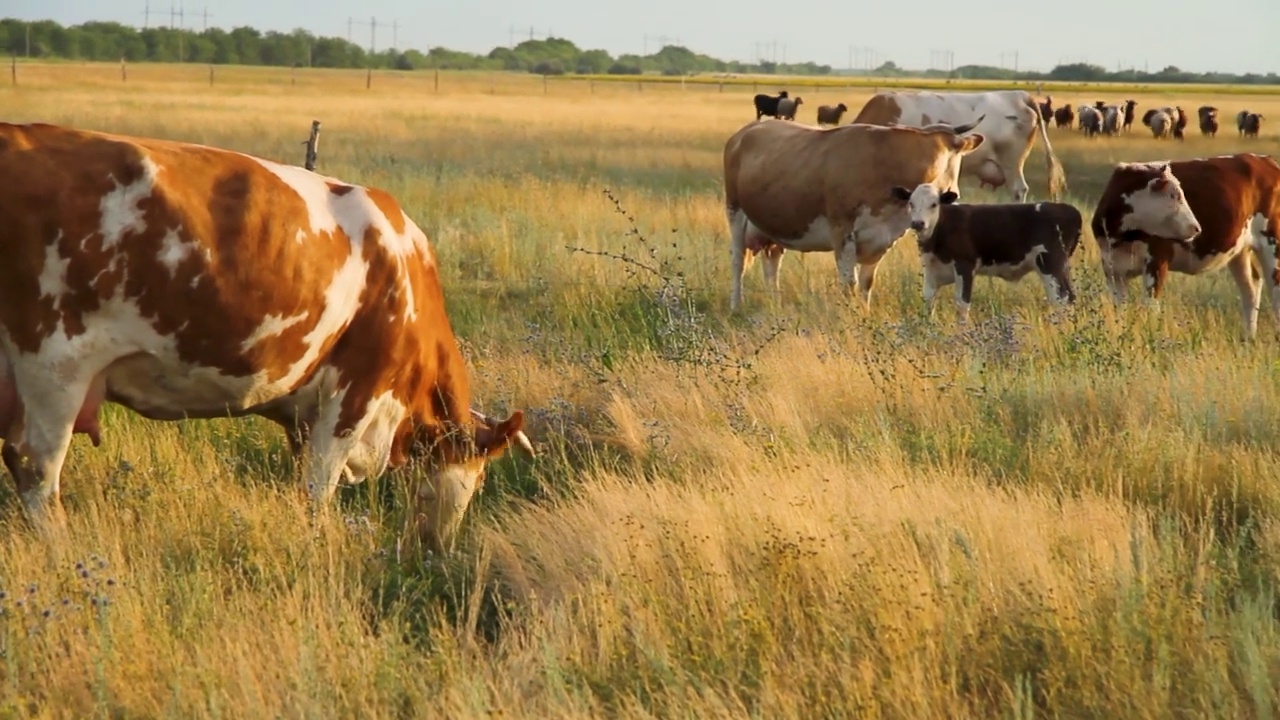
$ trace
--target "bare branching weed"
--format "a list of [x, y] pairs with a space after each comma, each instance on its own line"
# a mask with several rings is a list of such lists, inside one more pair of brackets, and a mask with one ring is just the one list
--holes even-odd
[[[134, 66], [123, 85], [112, 67], [24, 65], [23, 84], [0, 89], [0, 114], [7, 118], [202, 142], [300, 164], [299, 140], [316, 117], [326, 128], [317, 171], [392, 191], [436, 244], [450, 317], [467, 355], [479, 405], [496, 414], [524, 408], [541, 458], [495, 462], [452, 556], [413, 563], [397, 552], [405, 492], [394, 476], [341, 492], [338, 523], [313, 525], [278, 428], [260, 420], [153, 423], [111, 407], [100, 449], [77, 437], [62, 480], [73, 536], [66, 549], [43, 548], [25, 528], [10, 483], [0, 490], [0, 715], [20, 717], [886, 717], [1270, 717], [1280, 706], [1280, 627], [1276, 596], [1280, 547], [1276, 428], [1280, 426], [1280, 375], [1275, 324], [1264, 315], [1257, 343], [1239, 342], [1238, 302], [1230, 276], [1172, 277], [1162, 307], [1111, 306], [1088, 232], [1070, 266], [1080, 301], [1067, 311], [1048, 308], [1038, 283], [979, 279], [969, 326], [956, 324], [945, 291], [933, 319], [924, 312], [915, 243], [902, 241], [881, 266], [870, 311], [840, 292], [831, 256], [787, 254], [777, 298], [749, 271], [743, 314], [728, 313], [729, 249], [720, 183], [722, 142], [752, 116], [749, 88], [552, 83], [511, 75], [444, 73], [438, 93], [427, 75], [348, 73], [221, 69], [212, 88], [202, 68]], [[1280, 150], [1276, 136], [1158, 142], [1145, 135], [1091, 139], [1055, 127], [1049, 134], [1086, 218], [1114, 161]], [[1250, 109], [1280, 117], [1280, 99], [1135, 94], [1098, 87], [1099, 96], [1054, 98], [1078, 104], [1100, 99]], [[869, 91], [822, 87], [803, 96], [860, 107]], [[1043, 195], [1043, 164], [1026, 163], [1034, 198]], [[965, 181], [966, 200], [1000, 198]]]

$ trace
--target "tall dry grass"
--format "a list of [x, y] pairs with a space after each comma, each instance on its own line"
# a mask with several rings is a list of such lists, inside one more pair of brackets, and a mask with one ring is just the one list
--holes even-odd
[[[542, 458], [498, 462], [467, 520], [459, 553], [419, 566], [397, 551], [404, 506], [398, 477], [342, 491], [333, 522], [312, 524], [278, 430], [263, 421], [152, 423], [110, 408], [101, 449], [77, 439], [63, 477], [73, 536], [66, 548], [44, 548], [26, 531], [7, 483], [0, 541], [0, 702], [9, 717], [747, 717], [1272, 717], [1280, 704], [1276, 589], [1280, 536], [1275, 434], [1280, 396], [1274, 324], [1265, 321], [1257, 344], [1239, 342], [1238, 304], [1229, 277], [1173, 278], [1162, 309], [1109, 305], [1089, 237], [1072, 263], [1081, 299], [1072, 312], [1050, 313], [1037, 284], [978, 283], [971, 328], [922, 313], [915, 249], [905, 242], [884, 263], [869, 312], [839, 295], [829, 257], [787, 255], [777, 299], [750, 273], [744, 317], [727, 314], [728, 262], [717, 165], [724, 138], [751, 117], [749, 90], [550, 85], [519, 76], [444, 74], [438, 94], [429, 75], [378, 74], [369, 90], [360, 74], [220, 69], [211, 88], [204, 68], [132, 67], [124, 84], [114, 66], [30, 66], [0, 97], [3, 117], [198, 141], [298, 163], [310, 119], [323, 120], [320, 171], [391, 190], [434, 239], [444, 265], [450, 314], [467, 350], [480, 402], [492, 412], [526, 408]], [[1229, 127], [1218, 138], [1172, 143], [1134, 136], [1093, 141], [1052, 130], [1076, 203], [1088, 214], [1113, 161], [1280, 149], [1275, 134], [1247, 143]], [[1209, 97], [1228, 116], [1241, 107], [1276, 113], [1277, 100]], [[866, 95], [825, 88], [805, 105], [842, 101], [855, 108]], [[1176, 101], [1192, 112], [1205, 98], [1138, 96], [1142, 107]], [[1034, 193], [1044, 185], [1038, 146], [1027, 166]]]

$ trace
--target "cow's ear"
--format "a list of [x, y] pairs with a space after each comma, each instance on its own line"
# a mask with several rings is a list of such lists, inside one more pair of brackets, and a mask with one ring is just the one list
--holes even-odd
[[905, 202], [910, 200], [911, 192], [907, 188], [900, 186], [894, 186], [891, 190], [891, 198]]
[[963, 153], [967, 153], [972, 152], [984, 144], [985, 138], [982, 134], [976, 133], [963, 136], [955, 136], [953, 139], [953, 147], [957, 150]]
[[494, 458], [504, 453], [514, 440], [524, 449], [532, 455], [532, 446], [522, 432], [523, 420], [523, 411], [515, 410], [509, 418], [498, 423], [492, 427], [488, 427], [482, 424], [477, 424], [475, 439], [478, 455], [483, 457]]
[[949, 190], [942, 193], [939, 197], [942, 204], [954, 204], [958, 199], [958, 193], [951, 190]]

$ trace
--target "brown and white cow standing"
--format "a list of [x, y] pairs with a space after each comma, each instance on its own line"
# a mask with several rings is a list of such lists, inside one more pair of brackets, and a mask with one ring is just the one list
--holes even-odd
[[[1199, 159], [1152, 163], [1126, 163], [1116, 166], [1095, 210], [1091, 226], [1100, 248], [1104, 272], [1116, 302], [1124, 301], [1129, 280], [1142, 274], [1146, 290], [1152, 299], [1158, 299], [1169, 271], [1198, 276], [1227, 266], [1239, 288], [1245, 335], [1255, 337], [1262, 280], [1270, 288], [1273, 310], [1280, 316], [1280, 292], [1277, 288], [1276, 240], [1280, 229], [1280, 167], [1272, 157], [1246, 153]], [[1252, 264], [1255, 256], [1262, 273]]]
[[1015, 201], [1023, 201], [1029, 189], [1024, 172], [1025, 160], [1030, 154], [1038, 132], [1044, 144], [1048, 198], [1055, 199], [1066, 190], [1066, 180], [1062, 167], [1052, 147], [1044, 120], [1034, 99], [1025, 91], [960, 92], [879, 91], [868, 100], [853, 122], [890, 126], [925, 127], [934, 124], [957, 124], [971, 122], [980, 115], [983, 119], [975, 129], [986, 138], [983, 147], [968, 155], [962, 165], [962, 174], [976, 178], [984, 186], [999, 188], [1007, 184]]
[[962, 159], [984, 144], [981, 134], [968, 134], [974, 125], [926, 129], [853, 125], [824, 129], [793, 123], [768, 121], [746, 125], [727, 140], [723, 156], [726, 210], [731, 236], [731, 309], [740, 307], [743, 273], [755, 254], [764, 254], [765, 283], [776, 291], [780, 261], [786, 248], [800, 252], [833, 251], [841, 284], [847, 289], [856, 281], [863, 302], [869, 304], [876, 268], [885, 254], [906, 231], [910, 222], [904, 207], [891, 197], [892, 186], [932, 183], [943, 189], [955, 189]]
[[85, 433], [98, 444], [100, 405], [112, 401], [153, 420], [261, 415], [285, 427], [315, 507], [323, 510], [343, 478], [357, 482], [412, 461], [421, 462], [428, 476], [418, 491], [418, 535], [436, 550], [446, 549], [489, 460], [502, 454], [513, 441], [532, 452], [518, 411], [499, 423], [472, 412], [467, 370], [447, 317], [435, 255], [424, 233], [385, 192], [234, 152], [191, 144], [120, 136], [40, 124], [0, 124], [0, 176], [9, 184], [0, 197], [0, 435], [4, 439], [3, 460], [14, 477], [27, 514], [39, 529], [56, 531], [66, 523], [60, 499], [60, 473], [74, 434]]
[[1040, 275], [1050, 304], [1074, 303], [1068, 261], [1078, 245], [1083, 227], [1082, 215], [1074, 206], [1065, 203], [957, 204], [958, 194], [949, 191], [940, 193], [934, 185], [923, 184], [913, 189], [894, 187], [894, 197], [908, 204], [912, 230], [916, 233], [924, 279], [924, 300], [932, 313], [936, 291], [958, 281], [956, 300], [960, 321], [968, 321], [975, 275], [997, 277], [1015, 283], [1034, 270]]

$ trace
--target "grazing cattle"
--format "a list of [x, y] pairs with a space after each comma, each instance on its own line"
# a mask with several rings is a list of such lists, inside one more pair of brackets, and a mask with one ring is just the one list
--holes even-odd
[[1199, 126], [1203, 135], [1211, 137], [1215, 137], [1219, 127], [1217, 116], [1218, 108], [1210, 106], [1202, 106], [1198, 109], [1199, 121]]
[[947, 191], [956, 187], [962, 159], [984, 145], [984, 136], [972, 132], [974, 125], [927, 129], [853, 124], [827, 129], [785, 122], [751, 123], [727, 139], [724, 152], [725, 205], [731, 236], [731, 310], [740, 307], [742, 275], [755, 254], [764, 254], [765, 282], [772, 289], [777, 289], [779, 264], [786, 248], [801, 252], [833, 251], [841, 284], [848, 290], [856, 280], [862, 301], [868, 305], [878, 263], [909, 227], [906, 209], [892, 197], [891, 187], [932, 183]]
[[66, 526], [60, 496], [60, 474], [74, 434], [85, 433], [98, 445], [100, 404], [114, 402], [154, 420], [260, 415], [283, 425], [316, 510], [326, 508], [341, 481], [357, 482], [414, 460], [428, 471], [417, 492], [418, 536], [438, 551], [446, 548], [489, 459], [501, 455], [513, 441], [530, 451], [519, 410], [499, 423], [473, 413], [466, 366], [447, 317], [435, 255], [426, 236], [389, 194], [239, 153], [191, 144], [120, 136], [53, 126], [0, 124], [0, 176], [21, 183], [0, 194], [0, 423], [4, 461], [35, 527], [52, 532]]
[[766, 94], [758, 94], [754, 96], [753, 100], [756, 113], [756, 121], [760, 120], [763, 116], [774, 117], [778, 117], [778, 105], [781, 100], [788, 98], [788, 92], [784, 90], [780, 92], [777, 96], [770, 96]]
[[1103, 134], [1113, 136], [1119, 134], [1121, 130], [1123, 118], [1123, 110], [1120, 106], [1114, 105], [1104, 105], [1099, 108], [1101, 115], [1101, 130]]
[[1173, 108], [1175, 113], [1174, 118], [1174, 125], [1172, 133], [1174, 138], [1180, 140], [1185, 140], [1185, 129], [1188, 123], [1187, 113], [1179, 106]]
[[1246, 121], [1249, 115], [1251, 114], [1249, 110], [1245, 109], [1238, 112], [1236, 117], [1239, 136], [1243, 136], [1245, 129]]
[[835, 106], [825, 105], [820, 106], [817, 110], [817, 122], [821, 125], [838, 125], [841, 119], [848, 108], [843, 102]]
[[1262, 121], [1266, 118], [1258, 113], [1250, 113], [1245, 117], [1242, 135], [1245, 137], [1257, 137], [1261, 131]]
[[1052, 96], [1046, 96], [1045, 102], [1039, 104], [1039, 108], [1041, 113], [1043, 123], [1047, 124], [1052, 120], [1054, 112], [1052, 105]]
[[1162, 110], [1157, 110], [1152, 113], [1150, 117], [1144, 119], [1144, 123], [1151, 129], [1153, 136], [1157, 139], [1164, 139], [1170, 137], [1174, 124], [1174, 119], [1166, 112]]
[[1280, 166], [1270, 157], [1248, 153], [1172, 162], [1119, 164], [1114, 170], [1093, 215], [1092, 228], [1100, 248], [1104, 272], [1116, 302], [1124, 301], [1130, 279], [1143, 274], [1145, 288], [1152, 298], [1159, 298], [1169, 270], [1195, 276], [1228, 267], [1240, 291], [1245, 335], [1252, 338], [1256, 333], [1261, 286], [1250, 256], [1255, 256], [1271, 295], [1273, 311], [1280, 314], [1280, 293], [1277, 289], [1276, 241], [1280, 226]]
[[1123, 105], [1123, 131], [1127, 133], [1131, 130], [1131, 127], [1135, 118], [1135, 111], [1137, 102], [1131, 99], [1125, 101]]
[[1056, 109], [1054, 113], [1054, 120], [1057, 128], [1071, 128], [1075, 119], [1075, 113], [1070, 105], [1065, 105]]
[[1142, 115], [1141, 121], [1144, 126], [1151, 127], [1153, 117], [1161, 110], [1154, 108], [1148, 110]]
[[800, 96], [795, 98], [786, 98], [780, 99], [777, 105], [777, 118], [785, 120], [794, 120], [798, 108], [803, 102]]
[[1038, 130], [1044, 145], [1049, 196], [1054, 199], [1065, 189], [1066, 183], [1062, 168], [1052, 148], [1044, 122], [1032, 97], [1024, 91], [962, 92], [946, 93], [906, 91], [880, 91], [869, 99], [853, 122], [880, 125], [899, 125], [922, 127], [937, 123], [971, 122], [977, 115], [985, 118], [976, 131], [986, 138], [981, 148], [964, 158], [961, 173], [977, 177], [983, 186], [998, 188], [1008, 183], [1014, 199], [1020, 201], [1025, 198], [1028, 188], [1023, 169]]
[[917, 238], [924, 278], [924, 299], [931, 312], [937, 289], [959, 282], [956, 298], [960, 319], [967, 322], [975, 276], [993, 276], [1015, 283], [1033, 270], [1040, 275], [1049, 301], [1054, 304], [1075, 302], [1069, 275], [1068, 261], [1078, 245], [1083, 225], [1082, 215], [1074, 206], [1065, 203], [955, 204], [956, 192], [939, 192], [935, 185], [923, 184], [912, 190], [900, 186], [893, 189], [895, 197], [908, 203], [912, 228]]
[[1102, 129], [1102, 116], [1101, 111], [1096, 108], [1085, 105], [1081, 105], [1078, 109], [1078, 114], [1079, 128], [1087, 137], [1091, 137], [1100, 133]]

